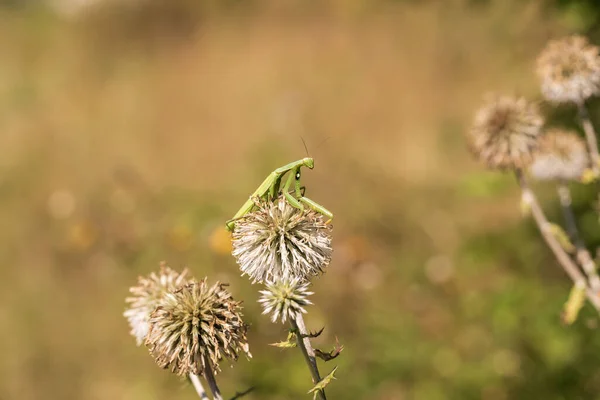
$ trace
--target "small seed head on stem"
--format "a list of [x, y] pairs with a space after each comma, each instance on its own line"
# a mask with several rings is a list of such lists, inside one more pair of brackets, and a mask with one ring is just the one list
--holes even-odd
[[589, 43], [586, 37], [574, 35], [562, 39], [550, 41], [546, 47], [540, 54], [537, 60], [537, 73], [540, 79], [542, 93], [547, 100], [556, 103], [582, 103], [587, 99], [600, 93], [600, 63], [599, 48]]
[[283, 280], [266, 283], [266, 290], [260, 291], [262, 295], [259, 301], [263, 307], [263, 314], [271, 314], [271, 319], [274, 324], [278, 319], [283, 323], [288, 319], [296, 319], [297, 315], [302, 313], [306, 313], [305, 306], [312, 304], [307, 298], [314, 293], [309, 291], [309, 283], [300, 281], [297, 277], [289, 280]]
[[233, 360], [237, 360], [239, 353], [243, 352], [250, 356], [246, 335], [247, 327], [242, 320], [241, 303], [234, 301], [231, 295], [226, 289], [226, 285], [218, 282], [211, 287], [205, 279], [199, 282], [194, 281], [164, 296], [150, 318], [150, 329], [145, 342], [158, 365], [182, 376], [191, 374], [201, 375], [207, 367], [216, 372], [220, 371], [219, 363], [224, 357]]
[[308, 208], [301, 211], [288, 203], [283, 195], [273, 201], [256, 199], [257, 209], [237, 221], [233, 235], [233, 255], [239, 265], [243, 275], [247, 274], [255, 282], [277, 281], [295, 278], [304, 281], [321, 274], [331, 261], [332, 250], [331, 243], [331, 225], [326, 222], [322, 214]]
[[544, 120], [539, 112], [537, 105], [529, 102], [525, 99], [507, 96], [489, 95], [483, 106], [477, 111], [474, 122], [468, 134], [469, 146], [477, 158], [485, 163], [490, 169], [511, 169], [522, 168], [531, 162], [533, 152], [538, 146], [538, 140]]
[[130, 288], [130, 292], [134, 295], [125, 299], [129, 306], [124, 313], [131, 327], [131, 335], [135, 337], [138, 346], [143, 343], [149, 329], [149, 322], [150, 315], [154, 310], [160, 301], [169, 291], [178, 289], [188, 283], [187, 270], [179, 273], [162, 263], [158, 274], [154, 272], [147, 276], [138, 278], [138, 285]]

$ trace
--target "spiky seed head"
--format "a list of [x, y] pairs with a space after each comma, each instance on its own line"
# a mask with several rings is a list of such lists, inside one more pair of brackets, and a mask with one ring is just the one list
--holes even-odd
[[130, 292], [134, 295], [125, 299], [128, 306], [124, 314], [128, 321], [131, 328], [130, 334], [135, 337], [138, 346], [142, 344], [149, 330], [149, 321], [150, 315], [164, 295], [170, 291], [180, 288], [188, 282], [187, 273], [187, 269], [180, 273], [170, 268], [163, 263], [158, 273], [153, 272], [147, 276], [138, 278], [138, 285], [130, 288]]
[[544, 97], [548, 100], [555, 103], [564, 103], [569, 102], [580, 103], [591, 97], [600, 93], [600, 63], [599, 48], [589, 43], [586, 37], [574, 35], [562, 39], [550, 41], [537, 59], [537, 73], [541, 83], [541, 90]]
[[208, 286], [206, 278], [200, 282], [194, 281], [164, 296], [150, 318], [150, 329], [145, 342], [156, 362], [162, 368], [169, 369], [178, 375], [201, 374], [208, 365], [215, 373], [220, 371], [219, 363], [224, 357], [236, 361], [241, 351], [251, 358], [246, 336], [247, 327], [241, 317], [241, 302], [235, 302], [225, 285], [218, 282], [212, 286]]
[[530, 167], [530, 172], [533, 177], [539, 180], [574, 180], [579, 178], [590, 163], [588, 150], [585, 143], [576, 133], [560, 129], [552, 129], [540, 138], [540, 146], [534, 157], [534, 160]]
[[524, 98], [518, 98], [509, 96], [491, 95], [486, 98], [484, 105], [477, 112], [472, 126], [468, 134], [469, 146], [478, 159], [485, 163], [491, 169], [520, 169], [527, 165], [531, 162], [533, 151], [537, 148], [539, 135], [544, 122], [536, 104], [529, 102]]
[[236, 222], [233, 234], [233, 249], [232, 253], [240, 267], [243, 275], [247, 274], [254, 282], [276, 281], [296, 278], [302, 281], [307, 280], [322, 273], [330, 262], [332, 253], [331, 240], [331, 225], [326, 222], [323, 215], [307, 207], [302, 211], [290, 205], [283, 195], [273, 201], [255, 199], [257, 209]]
[[288, 319], [295, 320], [298, 315], [302, 313], [306, 313], [305, 306], [312, 304], [307, 298], [314, 293], [309, 291], [309, 282], [304, 282], [296, 278], [286, 280], [282, 280], [266, 283], [266, 290], [259, 291], [262, 295], [259, 301], [263, 308], [263, 314], [271, 314], [271, 319], [274, 324], [279, 318], [283, 324]]

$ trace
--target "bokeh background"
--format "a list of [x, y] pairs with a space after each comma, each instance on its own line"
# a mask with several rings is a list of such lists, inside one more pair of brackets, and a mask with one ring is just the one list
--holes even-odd
[[[301, 1], [259, 0], [57, 0], [53, 2], [2, 0], [0, 8], [0, 400], [197, 399], [190, 385], [156, 366], [144, 348], [136, 347], [122, 314], [129, 288], [140, 275], [156, 270], [162, 260], [178, 270], [188, 266], [196, 277], [229, 282], [236, 298], [244, 301], [253, 360], [243, 359], [217, 376], [226, 397], [255, 386], [248, 399], [309, 399], [310, 378], [299, 352], [268, 346], [286, 336], [286, 326], [271, 324], [256, 302], [260, 287], [240, 277], [222, 226], [271, 170], [306, 155], [302, 137], [317, 166], [303, 175], [308, 195], [334, 212], [334, 259], [326, 274], [316, 282], [307, 320], [310, 329], [326, 328], [316, 345], [328, 350], [337, 338], [346, 346], [341, 357], [321, 366], [324, 374], [339, 364], [338, 379], [327, 388], [330, 399], [425, 400], [458, 399], [600, 399], [600, 339], [597, 314], [587, 306], [575, 326], [563, 326], [559, 314], [571, 286], [532, 225], [519, 211], [519, 193], [510, 174], [485, 172], [468, 154], [462, 136], [484, 94], [492, 90], [540, 98], [533, 69], [536, 56], [548, 39], [572, 32], [586, 32], [597, 44], [600, 12], [596, 1], [448, 0], [414, 1], [356, 0]], [[589, 188], [573, 186], [579, 224], [590, 246], [600, 243], [597, 215]], [[572, 123], [573, 109], [547, 110], [551, 123]], [[549, 215], [560, 216], [550, 188], [540, 188]]]

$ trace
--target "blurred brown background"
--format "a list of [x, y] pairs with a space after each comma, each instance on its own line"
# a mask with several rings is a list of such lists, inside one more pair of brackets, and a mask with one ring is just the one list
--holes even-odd
[[[563, 327], [559, 315], [570, 286], [528, 220], [520, 217], [517, 190], [510, 175], [486, 172], [472, 161], [461, 137], [484, 93], [493, 90], [539, 97], [532, 64], [547, 40], [573, 31], [594, 33], [599, 18], [594, 2], [496, 0], [492, 1], [317, 1], [66, 0], [52, 2], [3, 1], [0, 7], [0, 238], [0, 399], [195, 399], [193, 388], [155, 365], [145, 349], [136, 347], [122, 314], [129, 286], [164, 260], [175, 269], [190, 268], [195, 276], [230, 282], [235, 298], [244, 300], [253, 360], [243, 359], [217, 376], [226, 397], [253, 386], [249, 399], [309, 399], [310, 378], [299, 352], [267, 346], [287, 335], [284, 325], [272, 325], [256, 303], [259, 287], [240, 277], [221, 227], [272, 169], [305, 156], [303, 137], [316, 166], [302, 175], [309, 196], [334, 212], [334, 261], [317, 283], [307, 320], [310, 329], [326, 328], [316, 345], [328, 349], [337, 336], [346, 347], [341, 357], [322, 366], [323, 373], [338, 365], [338, 379], [327, 388], [330, 399], [488, 399], [600, 399], [600, 343], [595, 312], [586, 308], [576, 326]], [[591, 243], [600, 237], [587, 188], [573, 189], [583, 231]], [[550, 198], [547, 211], [557, 214]]]

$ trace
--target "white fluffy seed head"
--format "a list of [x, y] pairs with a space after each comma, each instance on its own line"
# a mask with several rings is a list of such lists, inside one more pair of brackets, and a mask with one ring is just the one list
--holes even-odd
[[477, 111], [472, 127], [468, 133], [469, 146], [477, 158], [492, 169], [519, 169], [528, 165], [531, 161], [533, 153], [538, 145], [538, 139], [544, 122], [536, 104], [529, 102], [525, 99], [506, 96], [491, 95], [486, 98], [485, 104]]
[[128, 306], [124, 314], [128, 321], [131, 328], [130, 334], [135, 337], [138, 346], [143, 343], [148, 332], [150, 315], [154, 310], [159, 302], [169, 291], [178, 289], [188, 283], [187, 269], [180, 273], [170, 268], [162, 263], [158, 274], [154, 272], [147, 276], [138, 278], [138, 285], [130, 288], [130, 292], [134, 295], [125, 299]]
[[540, 80], [542, 93], [547, 100], [556, 103], [580, 103], [591, 97], [600, 94], [600, 63], [599, 48], [589, 43], [586, 37], [574, 35], [558, 40], [550, 41], [546, 47], [540, 54], [537, 60], [537, 73]]
[[575, 180], [581, 177], [585, 169], [590, 166], [590, 161], [588, 151], [585, 143], [576, 133], [558, 129], [554, 129], [549, 131], [540, 138], [540, 146], [534, 157], [534, 160], [529, 169], [532, 176], [539, 180]]

